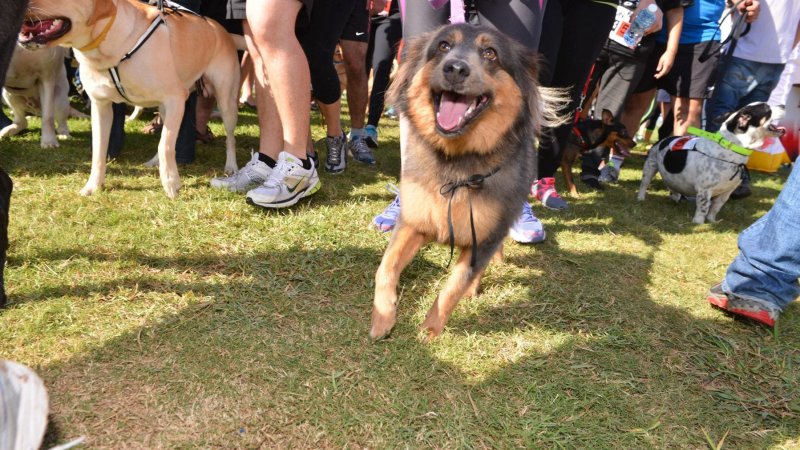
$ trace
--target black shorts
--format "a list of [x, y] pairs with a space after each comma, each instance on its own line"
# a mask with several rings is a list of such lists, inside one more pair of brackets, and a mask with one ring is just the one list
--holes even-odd
[[370, 24], [369, 11], [367, 8], [367, 0], [356, 0], [355, 4], [343, 31], [340, 37], [341, 40], [364, 42], [369, 42], [369, 22]]
[[621, 47], [611, 40], [601, 53], [596, 63], [595, 70], [602, 69], [603, 71], [600, 81], [596, 111], [607, 109], [613, 114], [615, 118], [619, 118], [629, 98], [639, 84], [646, 69], [648, 61], [656, 43], [651, 40], [643, 40], [641, 45], [637, 48], [636, 52], [628, 52], [614, 51]]
[[679, 45], [673, 66], [669, 73], [660, 79], [655, 79], [653, 75], [657, 67], [659, 59], [666, 49], [666, 44], [660, 42], [651, 56], [645, 74], [635, 92], [643, 92], [657, 87], [666, 91], [672, 96], [679, 97], [701, 99], [707, 97], [709, 87], [712, 82], [719, 57], [720, 42], [716, 41], [699, 42], [701, 43]]

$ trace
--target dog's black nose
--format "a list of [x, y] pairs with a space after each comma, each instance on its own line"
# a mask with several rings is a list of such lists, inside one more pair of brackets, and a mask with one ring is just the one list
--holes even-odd
[[445, 79], [450, 82], [455, 84], [462, 83], [470, 74], [470, 70], [468, 65], [465, 61], [454, 59], [445, 62], [443, 69]]

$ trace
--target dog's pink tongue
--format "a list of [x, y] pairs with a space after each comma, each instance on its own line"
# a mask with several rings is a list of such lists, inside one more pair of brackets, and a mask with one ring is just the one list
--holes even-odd
[[42, 21], [32, 22], [27, 22], [23, 23], [21, 30], [22, 33], [30, 33], [37, 34], [45, 32], [51, 27], [53, 23], [53, 19], [47, 19]]
[[474, 98], [472, 98], [450, 92], [443, 92], [440, 103], [439, 110], [437, 117], [437, 123], [443, 130], [448, 131], [458, 128], [460, 120], [464, 117], [470, 105], [474, 102]]

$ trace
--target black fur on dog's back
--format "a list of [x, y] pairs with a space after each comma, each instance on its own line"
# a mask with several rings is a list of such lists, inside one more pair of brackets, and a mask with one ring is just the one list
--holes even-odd
[[[0, 4], [0, 88], [4, 85], [7, 72], [27, 6], [27, 0], [3, 0]], [[7, 232], [8, 224], [9, 203], [12, 190], [12, 183], [10, 178], [0, 167], [0, 308], [6, 303], [3, 272], [4, 272], [8, 240]]]

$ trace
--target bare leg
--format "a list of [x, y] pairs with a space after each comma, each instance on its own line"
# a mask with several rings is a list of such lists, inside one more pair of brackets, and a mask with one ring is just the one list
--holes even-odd
[[[262, 151], [270, 152], [284, 150], [301, 159], [306, 159], [307, 138], [310, 121], [310, 112], [308, 106], [310, 99], [310, 77], [308, 65], [305, 55], [295, 35], [294, 29], [297, 16], [303, 5], [297, 0], [249, 0], [247, 4], [247, 20], [244, 31], [249, 34], [254, 47], [251, 52], [256, 68], [256, 76], [265, 71], [271, 87], [272, 96], [282, 130], [283, 145], [278, 149], [263, 148]], [[267, 89], [265, 80], [258, 80], [263, 90], [257, 90], [257, 101], [260, 108], [265, 100], [262, 92]], [[256, 53], [261, 57], [261, 64], [255, 64]], [[259, 115], [272, 112], [259, 110]]]
[[347, 79], [347, 88], [346, 92], [350, 119], [350, 127], [358, 129], [364, 128], [366, 119], [366, 112], [368, 100], [368, 77], [366, 71], [366, 55], [369, 43], [349, 40], [341, 40], [340, 44], [342, 48]]
[[689, 127], [700, 127], [701, 115], [703, 103], [704, 99], [699, 99], [679, 97], [673, 97], [674, 111], [674, 128], [673, 135], [678, 136], [682, 136], [686, 134]]

